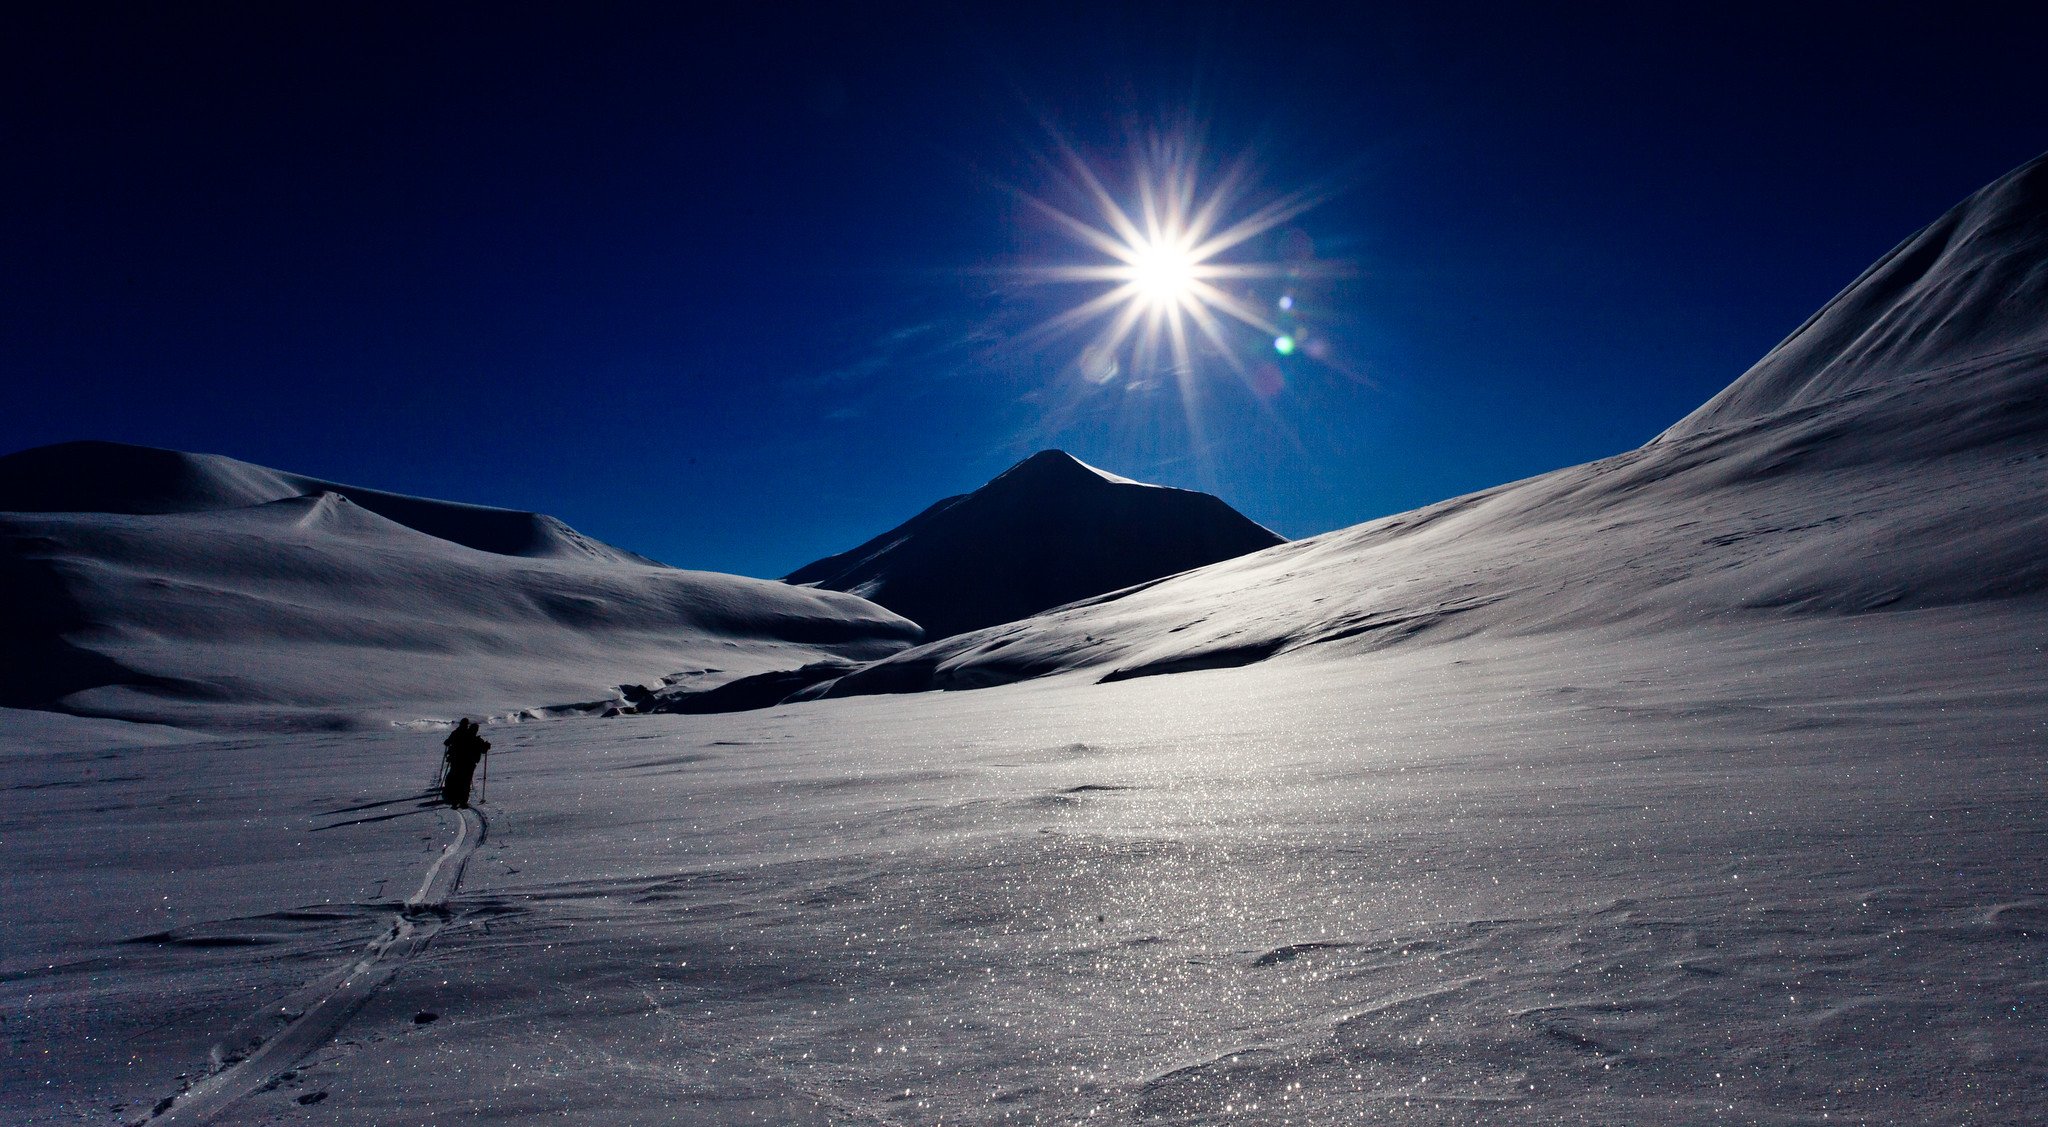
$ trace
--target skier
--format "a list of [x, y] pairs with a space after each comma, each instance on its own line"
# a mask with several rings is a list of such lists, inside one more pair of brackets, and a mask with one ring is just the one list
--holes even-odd
[[444, 742], [446, 765], [442, 788], [443, 800], [452, 807], [459, 809], [467, 807], [470, 788], [477, 765], [490, 748], [491, 744], [480, 737], [478, 725], [464, 717]]

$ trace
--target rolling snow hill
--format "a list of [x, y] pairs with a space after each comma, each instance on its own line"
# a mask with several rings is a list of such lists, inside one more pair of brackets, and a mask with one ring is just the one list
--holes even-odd
[[100, 441], [78, 441], [31, 449], [0, 458], [0, 512], [89, 512], [144, 515], [217, 511], [327, 493], [342, 496], [363, 509], [430, 536], [484, 552], [540, 559], [585, 559], [603, 562], [653, 564], [652, 560], [584, 536], [552, 517], [535, 513], [421, 498], [330, 482], [222, 457]]
[[851, 550], [813, 562], [786, 576], [785, 582], [858, 594], [918, 622], [932, 639], [1019, 619], [1063, 604], [1270, 547], [1284, 541], [1209, 494], [1136, 482], [1092, 467], [1061, 451], [1047, 450], [1025, 459], [974, 492], [941, 500], [903, 524]]
[[879, 657], [916, 640], [915, 625], [858, 597], [745, 578], [672, 569], [583, 536], [550, 517], [340, 486], [225, 458], [103, 443], [73, 443], [0, 457], [0, 654], [6, 661], [0, 705], [193, 725], [322, 727], [519, 710], [542, 704], [616, 695], [620, 685], [760, 672], [823, 660]]

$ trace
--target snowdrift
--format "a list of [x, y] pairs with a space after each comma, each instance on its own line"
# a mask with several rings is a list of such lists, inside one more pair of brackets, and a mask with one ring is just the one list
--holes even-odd
[[805, 691], [811, 696], [979, 687], [1083, 669], [1103, 681], [1195, 669], [1236, 666], [1298, 652], [1355, 653], [1421, 637], [1444, 639], [1483, 630], [1524, 634], [1625, 624], [1639, 632], [1712, 619], [1794, 614], [1857, 614], [2041, 595], [2048, 582], [2048, 342], [2048, 156], [1986, 187], [1885, 257], [1721, 394], [1641, 449], [1126, 589], [1031, 619], [935, 641]]
[[0, 458], [0, 653], [6, 661], [0, 705], [211, 727], [348, 726], [381, 721], [512, 711], [547, 702], [616, 694], [621, 684], [653, 682], [680, 672], [754, 673], [822, 660], [881, 657], [918, 639], [916, 625], [857, 597], [758, 580], [670, 568], [587, 538], [549, 517], [344, 487], [222, 458], [100, 443], [73, 443]]
[[785, 582], [856, 593], [918, 622], [932, 639], [1017, 619], [1064, 604], [1273, 546], [1283, 540], [1209, 494], [1136, 482], [1092, 467], [1059, 450], [1032, 455], [970, 494], [945, 498], [903, 524], [847, 552], [813, 562], [787, 576]]

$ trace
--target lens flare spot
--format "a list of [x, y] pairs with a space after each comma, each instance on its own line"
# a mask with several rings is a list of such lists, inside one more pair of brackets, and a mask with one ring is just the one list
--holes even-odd
[[1080, 371], [1084, 378], [1095, 384], [1107, 384], [1115, 380], [1121, 372], [1121, 364], [1115, 351], [1098, 345], [1092, 345], [1082, 351], [1079, 363]]
[[1273, 346], [1275, 351], [1284, 356], [1293, 354], [1298, 346], [1294, 336], [1282, 334], [1274, 339]]

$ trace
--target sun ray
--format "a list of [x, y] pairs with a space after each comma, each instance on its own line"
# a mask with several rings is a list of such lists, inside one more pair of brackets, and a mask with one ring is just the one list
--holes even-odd
[[1112, 322], [1110, 329], [1098, 339], [1098, 346], [1112, 353], [1119, 350], [1137, 328], [1145, 313], [1145, 307], [1135, 303], [1127, 303]]
[[1024, 196], [1028, 204], [1058, 224], [1069, 233], [1103, 253], [1129, 263], [1136, 252], [1133, 248], [1142, 244], [1144, 240], [1125, 238], [1119, 242], [1119, 236], [1106, 233], [1034, 197]]
[[1290, 221], [1314, 207], [1317, 201], [1312, 197], [1298, 195], [1268, 205], [1197, 246], [1194, 253], [1204, 258], [1221, 253], [1263, 233]]
[[[1106, 222], [1110, 225], [1112, 238], [1122, 239], [1125, 248], [1143, 245], [1146, 238], [1083, 159], [1069, 148], [1064, 150], [1072, 170], [1080, 179]], [[1085, 223], [1075, 220], [1085, 227]]]
[[1197, 280], [1189, 285], [1192, 293], [1210, 307], [1225, 312], [1235, 319], [1269, 334], [1278, 332], [1279, 328], [1257, 308], [1205, 282]]
[[1239, 195], [1242, 185], [1249, 177], [1249, 164], [1244, 158], [1232, 163], [1222, 174], [1215, 188], [1190, 218], [1187, 225], [1190, 240], [1199, 246], [1207, 241], [1209, 232], [1214, 229], [1224, 208]]
[[1043, 281], [1128, 281], [1130, 274], [1130, 264], [1118, 265], [1097, 264], [1093, 265], [1068, 265], [1043, 268], [1037, 272]]
[[1198, 303], [1189, 305], [1189, 316], [1203, 336], [1214, 345], [1219, 355], [1241, 376], [1246, 374], [1246, 365], [1225, 338], [1222, 324], [1207, 308]]
[[1188, 344], [1186, 328], [1186, 318], [1180, 315], [1183, 309], [1175, 309], [1168, 319], [1169, 336], [1174, 360], [1174, 368], [1184, 381], [1192, 378], [1193, 372], [1192, 358]]
[[1100, 295], [1081, 305], [1065, 311], [1029, 331], [1026, 337], [1044, 337], [1054, 335], [1092, 320], [1113, 309], [1142, 312], [1144, 308], [1143, 303], [1133, 300], [1136, 295], [1136, 286], [1130, 282]]

